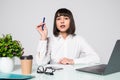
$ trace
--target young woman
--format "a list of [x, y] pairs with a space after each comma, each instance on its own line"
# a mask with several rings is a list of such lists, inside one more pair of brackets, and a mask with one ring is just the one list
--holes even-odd
[[[38, 52], [36, 56], [36, 60], [38, 65], [41, 65], [49, 63], [67, 64], [82, 64], [97, 63], [99, 62], [99, 58], [95, 51], [90, 47], [90, 46], [82, 37], [75, 34], [75, 24], [73, 16], [71, 11], [65, 8], [62, 8], [58, 10], [57, 11], [55, 14], [54, 21], [54, 25], [53, 32], [54, 36], [49, 38], [46, 36], [48, 35], [48, 31], [45, 23], [41, 22], [37, 27], [37, 29], [41, 36], [38, 46], [37, 51]], [[44, 30], [42, 30], [42, 25], [44, 25]]]

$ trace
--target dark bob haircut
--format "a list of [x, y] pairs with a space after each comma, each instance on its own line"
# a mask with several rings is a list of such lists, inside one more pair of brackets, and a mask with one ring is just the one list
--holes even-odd
[[60, 16], [66, 16], [70, 18], [70, 26], [68, 30], [67, 31], [68, 34], [75, 35], [74, 33], [75, 31], [75, 24], [73, 16], [71, 11], [65, 8], [60, 8], [62, 9], [58, 9], [55, 14], [54, 19], [53, 33], [55, 37], [56, 36], [57, 37], [58, 36], [60, 31], [57, 29], [56, 22], [56, 18]]

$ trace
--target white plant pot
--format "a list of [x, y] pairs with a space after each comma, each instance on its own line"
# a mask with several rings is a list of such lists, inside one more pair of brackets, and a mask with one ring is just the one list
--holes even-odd
[[13, 58], [5, 57], [1, 57], [0, 60], [0, 72], [8, 73], [12, 71], [13, 71], [14, 67], [14, 63]]

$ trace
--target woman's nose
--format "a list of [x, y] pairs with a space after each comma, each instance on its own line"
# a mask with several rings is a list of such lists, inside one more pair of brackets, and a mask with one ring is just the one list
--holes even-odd
[[64, 23], [64, 19], [61, 19], [61, 23]]

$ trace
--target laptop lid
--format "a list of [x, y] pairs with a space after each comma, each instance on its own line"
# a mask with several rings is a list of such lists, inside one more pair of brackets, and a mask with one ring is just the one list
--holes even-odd
[[120, 61], [119, 63], [120, 59], [120, 40], [117, 40], [117, 41], [113, 50], [112, 54], [110, 58], [107, 66], [106, 67], [104, 74], [108, 74], [116, 72], [119, 72], [120, 70]]
[[120, 71], [120, 62], [119, 64], [120, 58], [120, 40], [117, 40], [114, 48], [111, 56], [107, 65], [103, 64], [93, 66], [81, 68], [75, 69], [78, 71], [80, 71], [92, 73], [103, 75], [109, 74], [113, 73], [118, 72]]

